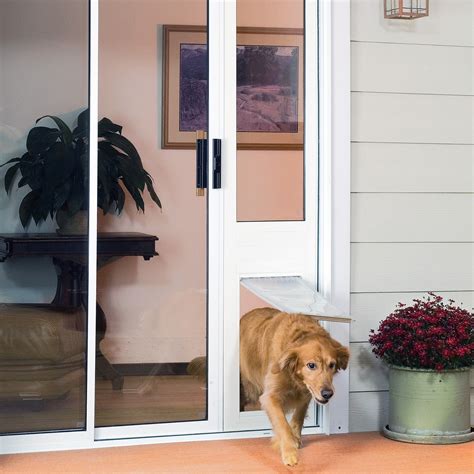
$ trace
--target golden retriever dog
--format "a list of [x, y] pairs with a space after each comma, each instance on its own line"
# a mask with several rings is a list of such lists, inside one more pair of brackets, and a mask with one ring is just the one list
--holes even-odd
[[[301, 445], [301, 433], [307, 409], [312, 398], [321, 405], [325, 405], [334, 394], [333, 378], [338, 370], [347, 368], [349, 357], [349, 350], [330, 337], [329, 333], [321, 327], [315, 318], [302, 314], [288, 314], [272, 308], [261, 308], [250, 311], [240, 319], [240, 375], [246, 401], [253, 403], [259, 401], [269, 418], [273, 427], [274, 436], [273, 443], [280, 451], [283, 463], [292, 466], [298, 463], [298, 449]], [[293, 415], [289, 424], [285, 415], [292, 411]]]
[[[298, 463], [298, 449], [301, 445], [301, 433], [307, 409], [312, 398], [321, 405], [326, 405], [334, 394], [333, 377], [340, 369], [345, 370], [348, 364], [349, 350], [330, 337], [329, 333], [321, 327], [315, 318], [305, 314], [288, 314], [272, 308], [259, 308], [246, 313], [240, 320], [240, 351], [241, 411], [247, 403], [254, 404], [259, 402], [271, 421], [274, 433], [273, 444], [279, 449], [284, 464], [292, 466]], [[189, 363], [187, 370], [190, 375], [197, 376], [199, 380], [205, 381], [207, 372], [207, 357], [198, 357]], [[285, 415], [293, 411], [289, 424]]]

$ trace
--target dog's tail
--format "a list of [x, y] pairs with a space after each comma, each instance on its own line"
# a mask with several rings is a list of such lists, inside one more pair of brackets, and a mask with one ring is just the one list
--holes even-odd
[[187, 374], [197, 377], [198, 380], [202, 382], [206, 382], [207, 376], [207, 359], [204, 355], [200, 357], [197, 357], [190, 361], [187, 367]]

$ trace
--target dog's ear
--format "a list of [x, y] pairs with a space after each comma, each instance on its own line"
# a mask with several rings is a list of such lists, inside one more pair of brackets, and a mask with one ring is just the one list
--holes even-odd
[[274, 363], [271, 371], [274, 375], [284, 370], [288, 370], [293, 372], [296, 368], [298, 357], [297, 352], [290, 350], [285, 352], [277, 363]]
[[346, 370], [350, 356], [349, 351], [345, 346], [339, 345], [336, 349], [337, 353], [336, 360], [336, 369], [339, 370]]

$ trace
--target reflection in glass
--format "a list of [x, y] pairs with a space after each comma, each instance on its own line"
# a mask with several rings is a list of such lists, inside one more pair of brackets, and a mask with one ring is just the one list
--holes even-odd
[[0, 6], [0, 163], [10, 162], [1, 168], [0, 224], [0, 430], [2, 434], [40, 431], [85, 429], [85, 379], [87, 268], [88, 153], [88, 127], [78, 130], [78, 117], [88, 106], [88, 0], [65, 2], [61, 0], [1, 0]]
[[250, 0], [237, 0], [237, 7], [237, 221], [292, 221], [304, 219], [304, 156], [303, 152], [304, 134], [304, 0], [264, 0], [257, 2]]
[[123, 210], [119, 216], [99, 213], [99, 243], [109, 238], [120, 254], [110, 259], [99, 256], [98, 285], [98, 320], [102, 321], [97, 334], [101, 355], [98, 360], [96, 383], [96, 426], [132, 425], [207, 419], [206, 354], [207, 350], [207, 197], [196, 193], [196, 132], [207, 130], [207, 0], [136, 0], [132, 1], [100, 0], [99, 65], [99, 114], [123, 126], [123, 132], [139, 153], [143, 166], [151, 176], [163, 210], [159, 210], [148, 193], [144, 193], [144, 212], [138, 211], [127, 190]]

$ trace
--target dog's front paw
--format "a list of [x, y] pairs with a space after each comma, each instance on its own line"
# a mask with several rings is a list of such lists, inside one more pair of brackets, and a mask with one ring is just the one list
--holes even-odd
[[282, 460], [285, 465], [289, 466], [293, 466], [297, 464], [298, 462], [298, 454], [297, 449], [292, 448], [294, 449], [289, 449], [282, 451]]

